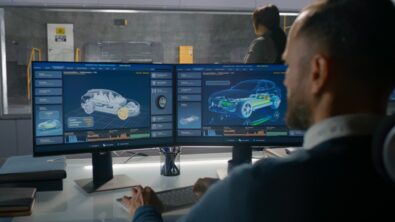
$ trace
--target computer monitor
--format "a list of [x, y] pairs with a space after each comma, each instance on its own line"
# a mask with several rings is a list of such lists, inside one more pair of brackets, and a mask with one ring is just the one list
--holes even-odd
[[285, 116], [287, 104], [286, 98], [287, 94], [286, 89], [283, 83], [287, 66], [283, 65], [218, 64], [208, 65], [176, 65], [177, 81], [177, 130], [176, 143], [186, 145], [233, 145], [233, 163], [251, 162], [251, 146], [300, 146], [303, 138], [303, 131], [289, 129], [285, 122]]
[[77, 183], [88, 192], [126, 187], [133, 185], [133, 181], [122, 175], [113, 177], [111, 151], [115, 150], [172, 145], [174, 144], [173, 97], [173, 66], [158, 64], [131, 64], [97, 63], [38, 62], [32, 62], [32, 85], [33, 147], [35, 156], [80, 153], [92, 153], [93, 179], [78, 180]]

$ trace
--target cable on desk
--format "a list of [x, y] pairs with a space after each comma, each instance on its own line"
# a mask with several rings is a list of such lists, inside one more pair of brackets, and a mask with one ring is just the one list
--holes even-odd
[[128, 161], [134, 157], [139, 156], [147, 157], [148, 155], [148, 154], [137, 152], [138, 153], [130, 151], [125, 151], [130, 154], [132, 155], [130, 156], [129, 157], [129, 158], [124, 161], [123, 164], [127, 163]]

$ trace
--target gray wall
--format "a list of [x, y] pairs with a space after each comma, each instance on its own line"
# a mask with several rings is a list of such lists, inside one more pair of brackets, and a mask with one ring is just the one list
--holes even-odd
[[32, 131], [31, 120], [0, 120], [0, 157], [7, 157], [13, 155], [17, 155], [32, 154]]
[[[69, 23], [74, 24], [74, 37], [75, 47], [82, 49], [88, 44], [110, 41], [123, 42], [158, 42], [163, 46], [164, 60], [159, 62], [178, 63], [178, 45], [194, 45], [194, 63], [212, 63], [241, 62], [249, 44], [254, 37], [251, 19], [250, 15], [214, 14], [195, 13], [191, 14], [158, 12], [146, 13], [131, 13], [127, 14], [121, 13], [77, 12], [55, 12], [36, 9], [6, 8], [5, 13], [5, 21], [7, 49], [7, 61], [16, 61], [20, 64], [26, 64], [32, 47], [42, 48], [45, 61], [47, 49], [47, 32], [46, 27], [47, 23]], [[114, 19], [128, 19], [128, 25], [124, 27], [114, 26]]]

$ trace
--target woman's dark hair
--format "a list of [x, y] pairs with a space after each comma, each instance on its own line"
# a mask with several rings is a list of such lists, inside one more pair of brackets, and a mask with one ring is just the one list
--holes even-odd
[[269, 29], [270, 30], [272, 30], [278, 28], [280, 24], [280, 17], [278, 8], [274, 5], [273, 4], [269, 4], [269, 5], [259, 8], [254, 11], [252, 16], [255, 27], [258, 27], [258, 25], [263, 25]]
[[257, 29], [258, 25], [263, 25], [271, 31], [270, 34], [275, 44], [276, 50], [277, 48], [278, 55], [276, 59], [276, 63], [283, 63], [282, 59], [281, 58], [283, 51], [284, 53], [286, 42], [286, 36], [284, 32], [280, 27], [280, 19], [279, 10], [275, 5], [271, 4], [270, 4], [263, 7], [259, 8], [254, 11], [252, 16], [254, 24]]
[[272, 30], [270, 34], [273, 40], [278, 53], [276, 60], [276, 63], [284, 63], [284, 61], [282, 59], [282, 55], [285, 49], [286, 43], [286, 35], [284, 31], [279, 27], [277, 28]]

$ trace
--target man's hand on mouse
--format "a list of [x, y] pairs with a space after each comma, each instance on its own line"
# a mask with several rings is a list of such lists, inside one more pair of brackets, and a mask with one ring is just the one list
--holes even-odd
[[199, 178], [196, 183], [195, 183], [193, 187], [193, 191], [199, 199], [203, 196], [203, 194], [207, 191], [209, 187], [218, 181], [220, 180], [216, 178], [212, 178], [206, 177], [204, 178]]
[[134, 215], [134, 214], [139, 207], [149, 205], [154, 207], [159, 213], [163, 213], [163, 205], [152, 188], [148, 187], [144, 188], [140, 186], [135, 186], [137, 187], [132, 187], [132, 197], [123, 196], [122, 202], [129, 208], [130, 215]]

